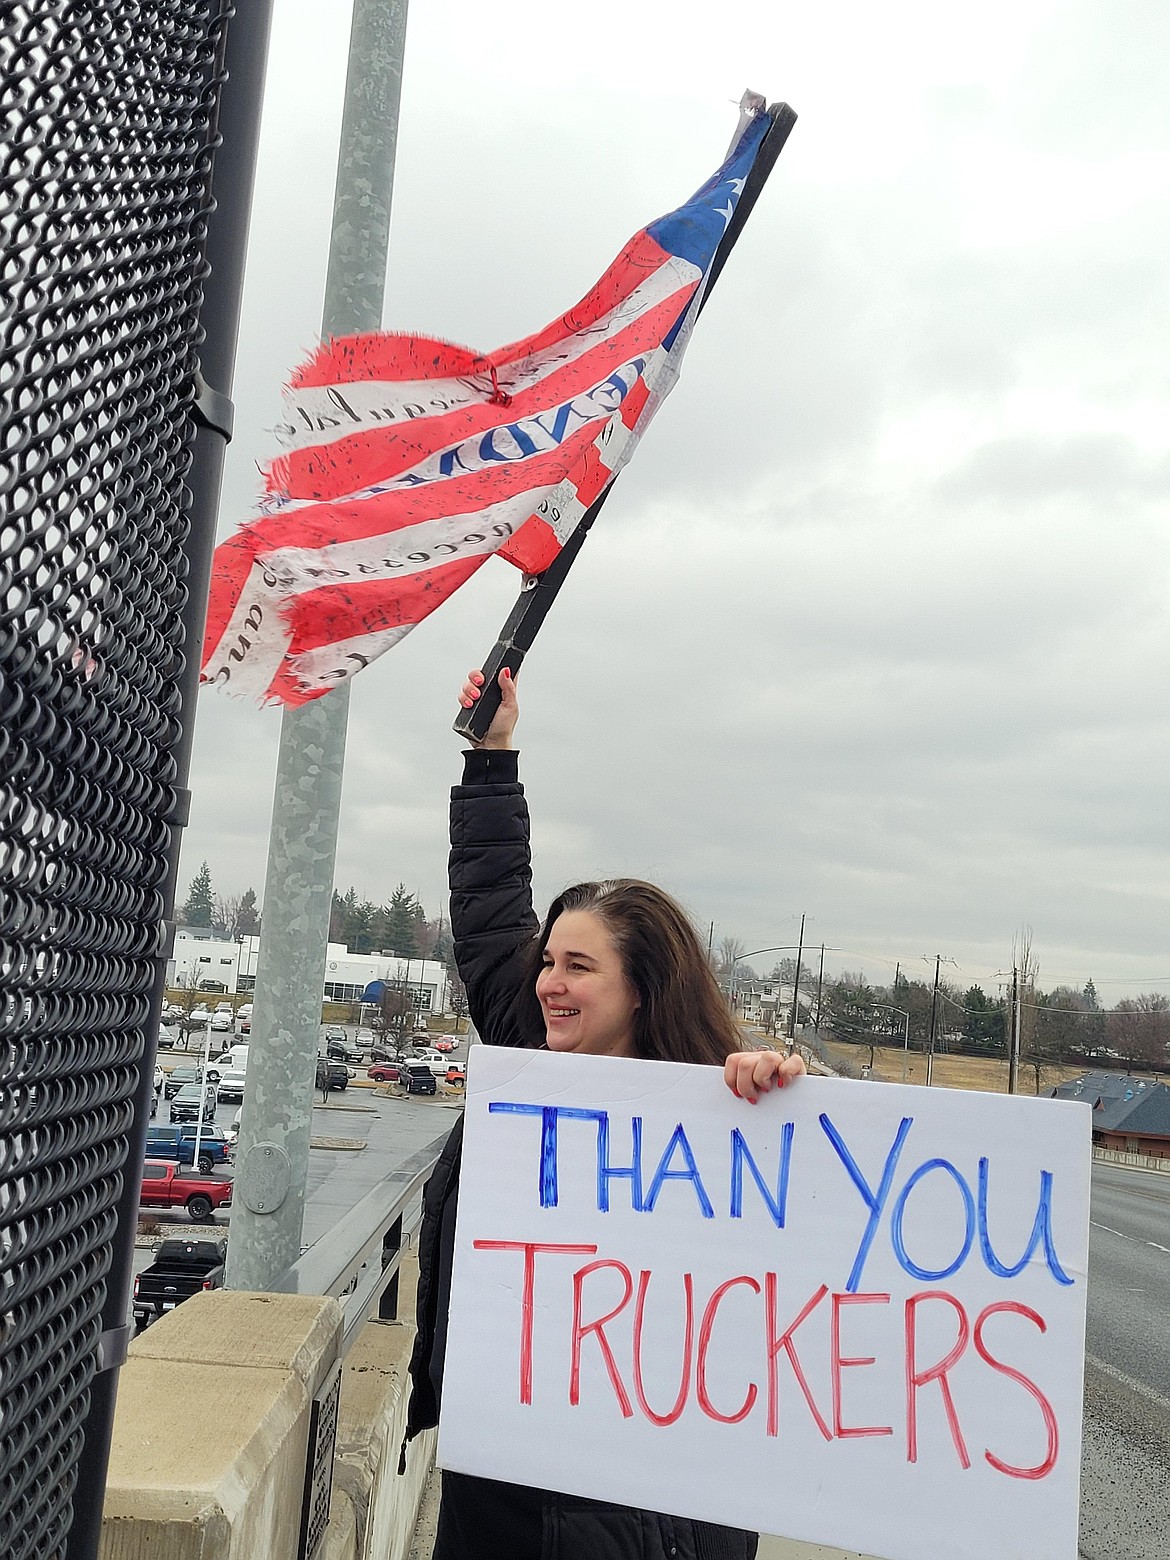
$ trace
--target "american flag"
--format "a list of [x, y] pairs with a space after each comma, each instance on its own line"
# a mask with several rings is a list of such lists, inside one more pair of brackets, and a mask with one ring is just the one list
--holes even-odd
[[204, 645], [203, 680], [260, 701], [299, 705], [330, 691], [396, 644], [495, 553], [531, 576], [546, 570], [589, 507], [618, 475], [675, 379], [720, 245], [771, 121], [761, 97], [746, 95], [734, 143], [724, 163], [687, 203], [638, 232], [583, 300], [542, 331], [488, 355], [425, 337], [378, 332], [328, 341], [294, 374], [285, 395], [280, 454], [268, 467], [265, 511], [216, 548]]

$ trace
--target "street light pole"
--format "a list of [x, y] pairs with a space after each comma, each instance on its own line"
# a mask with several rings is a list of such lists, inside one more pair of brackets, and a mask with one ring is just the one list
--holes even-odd
[[803, 947], [803, 935], [805, 923], [805, 914], [802, 912], [798, 942], [798, 954], [794, 985], [794, 999], [790, 1015], [789, 1030], [789, 1039], [794, 1041], [795, 1035], [796, 1019], [799, 1001], [799, 982], [801, 970]]
[[[344, 683], [325, 696], [283, 713], [263, 906], [264, 930], [256, 976], [250, 1061], [237, 1155], [236, 1189], [225, 1287], [259, 1291], [270, 1289], [300, 1254], [313, 1098], [348, 721], [349, 687]], [[321, 335], [326, 340], [381, 328], [408, 0], [354, 0]]]
[[907, 1083], [908, 1043], [910, 1015], [906, 1010], [902, 1010], [887, 1004], [874, 1003], [873, 1006], [878, 1009], [897, 1013], [904, 1018], [904, 1040], [902, 1072], [902, 1084]]

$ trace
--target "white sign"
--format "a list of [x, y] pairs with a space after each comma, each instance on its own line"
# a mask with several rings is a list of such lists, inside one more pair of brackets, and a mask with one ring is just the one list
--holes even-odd
[[438, 1459], [445, 1468], [907, 1560], [1076, 1560], [1090, 1156], [1090, 1116], [1086, 1104], [807, 1077], [750, 1105], [733, 1097], [714, 1068], [475, 1047], [471, 1059]]

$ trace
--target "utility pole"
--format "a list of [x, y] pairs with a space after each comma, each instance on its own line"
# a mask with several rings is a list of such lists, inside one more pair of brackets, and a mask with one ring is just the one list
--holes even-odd
[[941, 955], [936, 955], [936, 968], [932, 996], [925, 1080], [927, 1087], [932, 1084], [933, 1063], [935, 1050], [937, 1006], [941, 961]]
[[803, 944], [803, 935], [805, 923], [805, 916], [802, 912], [798, 944], [798, 956], [797, 960], [794, 987], [794, 999], [790, 1015], [789, 1032], [789, 1039], [794, 1040], [799, 998], [799, 983], [801, 971]]
[[[283, 715], [263, 909], [263, 934], [258, 967], [226, 1281], [234, 1289], [268, 1290], [300, 1255], [311, 1119], [348, 718], [349, 689], [346, 684]], [[381, 328], [408, 0], [354, 0], [322, 329], [324, 339]]]
[[1021, 1023], [1019, 973], [1017, 968], [1013, 966], [1009, 1042], [1009, 1065], [1008, 1092], [1012, 1094], [1018, 1092], [1018, 1083], [1021, 1035]]
[[824, 963], [825, 945], [821, 943], [816, 998], [816, 1011], [814, 1027], [814, 1031], [819, 1038], [821, 1015]]

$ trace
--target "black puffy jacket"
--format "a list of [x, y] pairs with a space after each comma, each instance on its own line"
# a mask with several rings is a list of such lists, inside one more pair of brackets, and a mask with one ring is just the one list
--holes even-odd
[[[532, 906], [528, 813], [514, 752], [481, 750], [466, 754], [463, 783], [452, 790], [450, 871], [451, 918], [457, 967], [466, 988], [470, 1017], [484, 1043], [539, 1048], [544, 1044], [543, 1024], [526, 969], [526, 956], [539, 925]], [[447, 1475], [435, 1560], [529, 1560], [530, 1556], [546, 1560], [753, 1560], [757, 1535], [700, 1522], [524, 1487]], [[449, 1301], [463, 1124], [462, 1115], [448, 1139], [426, 1193], [419, 1247], [418, 1329], [410, 1365], [412, 1390], [407, 1419], [407, 1441], [438, 1422]]]

